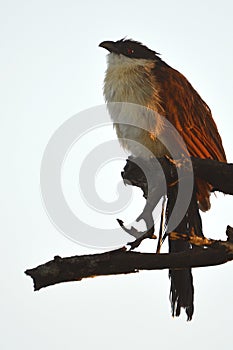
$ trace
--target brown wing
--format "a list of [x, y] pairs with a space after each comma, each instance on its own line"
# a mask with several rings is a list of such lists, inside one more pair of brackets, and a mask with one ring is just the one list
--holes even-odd
[[[223, 148], [222, 141], [215, 123], [212, 116], [210, 109], [197, 92], [183, 75], [169, 66], [164, 61], [158, 61], [155, 66], [154, 72], [159, 89], [159, 93], [166, 118], [176, 127], [186, 144], [190, 155], [195, 157], [215, 159], [224, 162], [226, 161], [226, 156]], [[209, 210], [209, 193], [211, 186], [198, 178], [197, 185], [198, 199], [203, 210]]]

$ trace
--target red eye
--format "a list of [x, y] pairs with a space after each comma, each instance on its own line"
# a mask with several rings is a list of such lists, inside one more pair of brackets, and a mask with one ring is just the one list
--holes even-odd
[[129, 48], [128, 50], [127, 48], [127, 53], [130, 54], [130, 55], [134, 53], [134, 50]]

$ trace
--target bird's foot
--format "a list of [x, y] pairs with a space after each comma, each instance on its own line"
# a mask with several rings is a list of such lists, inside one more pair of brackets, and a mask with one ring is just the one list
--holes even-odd
[[136, 238], [136, 240], [132, 242], [127, 243], [128, 246], [130, 246], [130, 250], [132, 250], [138, 247], [144, 239], [148, 238], [152, 239], [156, 239], [157, 238], [155, 234], [154, 233], [154, 225], [152, 225], [152, 227], [143, 232], [139, 231], [134, 227], [133, 226], [129, 229], [126, 227], [125, 226], [123, 221], [119, 219], [117, 219], [118, 222], [122, 229], [126, 232], [132, 236]]
[[130, 246], [130, 250], [132, 250], [138, 247], [144, 239], [148, 238], [151, 239], [157, 239], [157, 237], [154, 233], [154, 227], [152, 228], [147, 231], [144, 232], [146, 233], [143, 233], [141, 237], [138, 238], [134, 241], [126, 244]]

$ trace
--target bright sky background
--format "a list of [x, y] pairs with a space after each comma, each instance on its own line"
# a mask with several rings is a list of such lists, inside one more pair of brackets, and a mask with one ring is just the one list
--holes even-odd
[[[34, 293], [31, 279], [23, 275], [25, 270], [52, 259], [54, 255], [68, 256], [93, 253], [98, 251], [80, 246], [62, 236], [51, 223], [42, 204], [39, 182], [41, 159], [48, 140], [57, 128], [71, 116], [83, 110], [103, 103], [102, 84], [106, 67], [105, 51], [97, 46], [102, 40], [117, 40], [127, 35], [161, 53], [164, 60], [187, 77], [211, 108], [223, 140], [229, 162], [233, 162], [232, 139], [232, 115], [231, 106], [233, 94], [233, 46], [232, 42], [233, 24], [232, 20], [233, 6], [231, 0], [213, 1], [207, 0], [183, 1], [151, 1], [89, 1], [61, 0], [19, 1], [0, 1], [0, 37], [1, 53], [0, 57], [1, 77], [0, 81], [1, 149], [1, 232], [2, 238], [1, 251], [0, 348], [5, 350], [22, 349], [110, 349], [129, 349], [186, 348], [190, 350], [207, 347], [212, 350], [229, 347], [232, 342], [233, 303], [232, 263], [217, 267], [194, 270], [195, 296], [195, 314], [192, 322], [187, 323], [184, 313], [177, 319], [172, 319], [168, 297], [170, 284], [166, 271], [143, 272], [130, 276], [104, 277], [50, 287]], [[219, 194], [212, 198], [212, 210], [203, 216], [204, 231], [207, 237], [225, 239], [225, 229], [228, 224], [233, 225], [232, 211], [233, 198]]]

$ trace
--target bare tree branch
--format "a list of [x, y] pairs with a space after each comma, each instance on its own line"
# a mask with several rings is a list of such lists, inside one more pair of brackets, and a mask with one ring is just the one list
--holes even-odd
[[[75, 281], [79, 281], [85, 278], [99, 276], [135, 273], [141, 270], [181, 269], [185, 268], [211, 266], [223, 264], [229, 261], [233, 260], [233, 244], [231, 240], [233, 229], [228, 226], [227, 235], [228, 233], [228, 241], [221, 241], [209, 240], [205, 238], [196, 237], [192, 237], [192, 244], [208, 247], [208, 248], [196, 250], [190, 250], [189, 252], [156, 254], [152, 253], [143, 253], [127, 251], [125, 247], [120, 249], [98, 254], [78, 256], [63, 258], [55, 256], [53, 260], [34, 268], [26, 270], [25, 274], [31, 277], [34, 283], [34, 289], [36, 290], [62, 282]], [[189, 239], [184, 234], [182, 239]], [[173, 238], [176, 239], [176, 232]]]
[[223, 193], [233, 195], [233, 164], [225, 163], [214, 160], [208, 159], [201, 159], [192, 157], [191, 159], [193, 165], [194, 175], [207, 181], [213, 186], [213, 190], [223, 192]]
[[[192, 235], [187, 236], [179, 232], [174, 232], [170, 233], [170, 238], [184, 240], [203, 248], [176, 253], [163, 254], [143, 253], [127, 251], [125, 247], [120, 249], [99, 254], [79, 256], [64, 258], [57, 256], [53, 260], [34, 268], [26, 270], [25, 273], [33, 279], [35, 290], [62, 282], [75, 281], [79, 281], [84, 278], [107, 275], [135, 273], [140, 270], [173, 269], [181, 269], [195, 267], [200, 267], [218, 265], [233, 260], [233, 229], [228, 225], [227, 232], [228, 241], [221, 241], [209, 240], [203, 237]], [[207, 159], [198, 159], [192, 158], [192, 163], [195, 175], [206, 180], [213, 185], [214, 189], [229, 194], [233, 194], [233, 164], [227, 164]], [[148, 190], [146, 180], [143, 173], [138, 166], [129, 159], [122, 175], [125, 181], [142, 188], [145, 198], [148, 194]], [[176, 165], [166, 159], [161, 159], [166, 178], [171, 183], [177, 178]], [[187, 173], [190, 168], [186, 163], [181, 161], [179, 166], [187, 167]]]
[[[191, 157], [189, 161], [187, 158], [181, 159], [174, 162], [169, 161], [168, 157], [165, 157], [157, 159], [162, 167], [168, 183], [172, 183], [177, 180], [177, 173], [176, 169], [177, 165], [184, 170], [184, 174], [189, 175], [190, 171], [194, 171], [194, 176], [201, 178], [209, 183], [213, 186], [213, 191], [219, 191], [228, 194], [233, 195], [233, 164], [228, 163], [220, 162], [216, 160], [208, 159], [203, 159]], [[147, 186], [146, 179], [143, 172], [137, 164], [143, 163], [142, 170], [145, 166], [149, 167], [152, 161], [151, 159], [146, 161], [140, 160], [140, 162], [134, 160], [137, 158], [129, 157], [126, 165], [123, 172], [122, 171], [122, 176], [125, 182], [141, 188], [143, 190], [145, 198], [147, 195]], [[160, 190], [159, 176], [157, 176], [156, 179], [158, 181], [157, 186]], [[156, 163], [153, 167], [153, 170], [156, 169]], [[191, 168], [189, 162], [191, 160], [192, 166]], [[160, 170], [157, 164], [158, 172]], [[161, 197], [160, 192], [158, 196]]]

